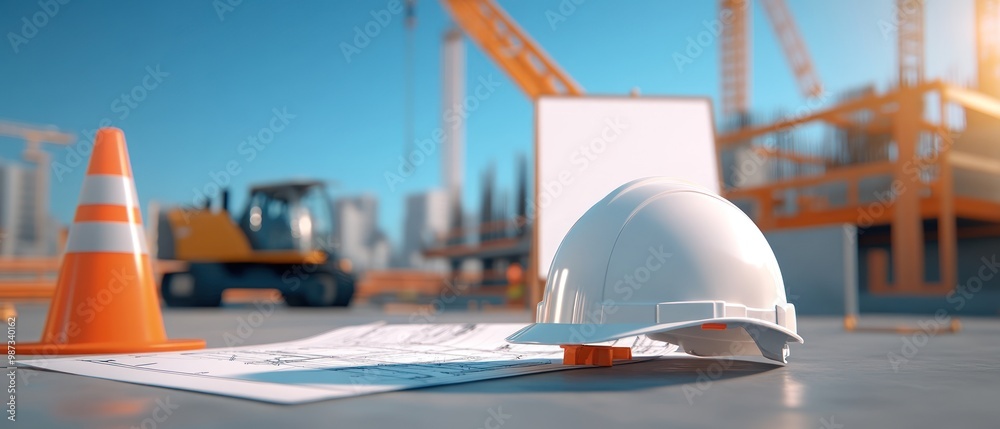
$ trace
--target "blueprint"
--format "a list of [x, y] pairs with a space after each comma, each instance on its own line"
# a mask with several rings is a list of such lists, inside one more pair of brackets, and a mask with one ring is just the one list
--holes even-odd
[[[337, 329], [324, 334], [296, 341], [250, 346], [181, 352], [94, 356], [21, 361], [23, 366], [133, 383], [215, 394], [281, 404], [293, 404], [408, 389], [459, 383], [576, 368], [580, 366], [562, 366], [562, 349], [557, 346], [509, 344], [504, 339], [525, 325], [519, 324], [369, 324]], [[626, 338], [602, 344], [632, 347], [634, 361], [675, 353], [676, 346], [642, 337]]]

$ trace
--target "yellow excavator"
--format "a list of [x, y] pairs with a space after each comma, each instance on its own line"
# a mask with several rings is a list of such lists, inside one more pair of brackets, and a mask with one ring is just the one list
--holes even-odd
[[350, 274], [350, 261], [337, 259], [332, 232], [333, 220], [332, 205], [323, 182], [314, 179], [263, 184], [251, 187], [246, 207], [238, 218], [233, 218], [229, 211], [228, 190], [221, 191], [217, 207], [212, 208], [210, 202], [199, 208], [178, 207], [160, 213], [157, 231], [158, 258], [187, 262], [187, 271], [166, 273], [161, 284], [162, 297], [168, 306], [201, 307], [220, 306], [224, 290], [231, 288], [277, 289], [290, 306], [348, 306], [354, 294], [355, 278]]

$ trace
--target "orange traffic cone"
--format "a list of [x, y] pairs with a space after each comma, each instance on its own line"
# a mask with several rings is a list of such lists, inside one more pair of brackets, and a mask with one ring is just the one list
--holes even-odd
[[18, 344], [17, 353], [37, 355], [153, 352], [197, 349], [205, 346], [204, 339], [169, 340], [166, 336], [151, 268], [151, 263], [142, 227], [141, 216], [123, 132], [116, 128], [102, 128], [98, 132], [61, 265], [57, 284], [40, 343]]

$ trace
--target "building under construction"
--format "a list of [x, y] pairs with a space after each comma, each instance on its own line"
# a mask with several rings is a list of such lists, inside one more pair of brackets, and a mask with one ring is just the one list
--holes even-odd
[[[934, 311], [956, 287], [963, 288], [1000, 246], [1000, 147], [996, 137], [1000, 128], [1000, 26], [1000, 1], [976, 0], [977, 84], [972, 88], [924, 77], [924, 1], [898, 0], [896, 5], [899, 16], [897, 53], [898, 73], [895, 86], [883, 93], [869, 88], [842, 95], [828, 107], [801, 110], [789, 116], [769, 119], [750, 113], [748, 100], [746, 10], [735, 1], [722, 1], [722, 7], [732, 9], [735, 19], [725, 31], [723, 45], [723, 109], [726, 115], [717, 144], [726, 186], [725, 196], [742, 206], [764, 232], [840, 224], [856, 225], [863, 311]], [[764, 1], [804, 94], [808, 97], [824, 96], [816, 71], [780, 1]], [[995, 313], [997, 291], [987, 291], [983, 298], [963, 310], [973, 312]]]
[[[995, 140], [1000, 122], [1000, 0], [976, 0], [977, 83], [974, 87], [924, 78], [924, 1], [896, 0], [898, 75], [894, 87], [879, 93], [873, 86], [833, 96], [827, 93], [789, 10], [783, 0], [762, 0], [762, 6], [806, 101], [789, 115], [768, 115], [750, 110], [750, 0], [719, 0], [720, 16], [726, 16], [720, 46], [722, 96], [717, 148], [724, 195], [745, 210], [765, 233], [850, 224], [850, 242], [856, 246], [862, 311], [935, 311], [960, 280], [973, 277], [990, 250], [1000, 248], [1000, 150]], [[520, 86], [530, 99], [550, 95], [581, 95], [584, 91], [493, 1], [443, 1], [464, 33]], [[512, 219], [496, 219], [485, 202], [475, 240], [458, 225], [426, 254], [450, 259], [455, 271], [466, 258], [487, 260], [484, 273], [491, 273], [492, 259], [512, 260], [526, 256], [529, 244], [500, 234], [500, 241], [489, 239], [492, 231], [505, 231]], [[1000, 292], [991, 290], [982, 295], [997, 296], [966, 307], [965, 312], [995, 313]], [[541, 289], [536, 283], [529, 303], [540, 299]], [[445, 44], [458, 43], [452, 32]], [[446, 61], [445, 67], [456, 68], [454, 61]]]

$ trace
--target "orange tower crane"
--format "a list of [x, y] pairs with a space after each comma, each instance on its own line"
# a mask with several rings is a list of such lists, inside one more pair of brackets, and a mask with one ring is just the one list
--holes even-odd
[[749, 113], [749, 96], [748, 92], [750, 87], [749, 46], [747, 42], [749, 36], [750, 18], [747, 10], [750, 4], [748, 0], [720, 0], [720, 16], [729, 23], [724, 25], [721, 40], [721, 60], [722, 108], [723, 114], [728, 117], [733, 115]]
[[900, 86], [914, 86], [924, 81], [924, 1], [896, 0], [896, 6], [898, 26], [897, 43], [898, 81]]
[[[477, 44], [481, 51], [485, 52], [521, 89], [532, 100], [545, 95], [566, 95], [575, 96], [582, 95], [584, 91], [503, 9], [492, 0], [440, 0], [444, 7], [463, 31]], [[540, 278], [532, 274], [527, 280], [530, 302], [537, 302], [541, 300]], [[531, 253], [537, 254], [537, 240], [533, 239]], [[538, 194], [537, 181], [534, 194]], [[530, 266], [528, 272], [533, 272], [534, 268]]]
[[1000, 0], [977, 0], [975, 4], [975, 15], [977, 19], [977, 55], [979, 91], [994, 97], [1000, 97]]
[[777, 36], [787, 61], [796, 77], [800, 92], [807, 97], [819, 97], [823, 91], [823, 87], [801, 36], [785, 1], [781, 0], [763, 0], [764, 9]]
[[[748, 0], [719, 0], [720, 15], [724, 24], [721, 47], [722, 113], [727, 116], [749, 113], [750, 103], [750, 28], [752, 3]], [[764, 10], [781, 45], [784, 54], [795, 76], [800, 92], [807, 98], [820, 96], [823, 92], [823, 86], [806, 47], [787, 5], [784, 0], [763, 0]]]
[[[50, 157], [48, 153], [41, 149], [42, 144], [51, 144], [68, 145], [75, 141], [74, 136], [54, 129], [50, 129], [10, 122], [0, 122], [0, 136], [10, 137], [23, 140], [27, 145], [23, 154], [25, 160], [35, 164], [35, 185], [37, 190], [43, 190], [48, 188]], [[48, 200], [44, 198], [35, 198], [34, 221], [36, 242], [37, 246], [43, 246], [49, 229], [45, 223], [44, 214], [48, 212]], [[42, 248], [34, 249], [36, 253], [41, 253]]]
[[527, 35], [511, 17], [492, 0], [440, 0], [453, 19], [472, 40], [501, 68], [509, 75], [531, 100], [543, 95], [582, 95], [584, 91], [531, 37]]

